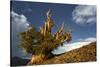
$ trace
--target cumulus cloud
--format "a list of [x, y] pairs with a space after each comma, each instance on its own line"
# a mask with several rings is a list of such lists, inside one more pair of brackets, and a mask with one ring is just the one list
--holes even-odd
[[94, 37], [87, 37], [89, 38], [79, 39], [77, 40], [79, 41], [90, 42], [95, 42], [96, 40], [96, 38]]
[[11, 11], [11, 21], [12, 33], [11, 31], [12, 35], [12, 48], [11, 46], [12, 50], [12, 56], [17, 56], [21, 57], [25, 55], [25, 53], [23, 53], [22, 49], [18, 47], [19, 43], [19, 39], [18, 34], [26, 30], [27, 30], [27, 29], [29, 26], [29, 21], [28, 23], [27, 19], [23, 14], [19, 15], [19, 14], [13, 11]]
[[23, 32], [24, 31], [28, 28], [29, 24], [29, 22], [28, 22], [26, 17], [22, 14], [20, 15], [16, 13], [13, 11], [11, 11], [11, 13], [12, 21], [11, 19], [12, 27], [13, 31], [19, 32]]
[[89, 44], [92, 42], [96, 41], [96, 38], [94, 37], [91, 37], [83, 39], [78, 39], [78, 41], [77, 42], [69, 43], [64, 43], [63, 46], [60, 46], [56, 49], [51, 52], [54, 54], [59, 54], [64, 53], [70, 51], [74, 49], [76, 49]]
[[96, 6], [90, 5], [79, 5], [81, 6], [76, 6], [72, 13], [72, 18], [74, 22], [75, 20], [75, 23], [80, 24], [92, 24], [96, 23]]

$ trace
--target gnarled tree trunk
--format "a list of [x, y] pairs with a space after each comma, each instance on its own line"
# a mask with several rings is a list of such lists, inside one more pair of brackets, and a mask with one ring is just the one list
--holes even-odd
[[32, 55], [32, 57], [28, 63], [27, 65], [39, 64], [43, 62], [46, 58], [45, 55], [41, 54], [37, 55]]

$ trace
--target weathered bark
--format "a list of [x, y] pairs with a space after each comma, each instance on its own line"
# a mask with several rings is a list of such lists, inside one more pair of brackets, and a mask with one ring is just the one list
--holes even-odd
[[27, 65], [39, 64], [43, 62], [46, 58], [45, 55], [41, 54], [37, 55], [33, 55], [31, 59], [28, 63]]

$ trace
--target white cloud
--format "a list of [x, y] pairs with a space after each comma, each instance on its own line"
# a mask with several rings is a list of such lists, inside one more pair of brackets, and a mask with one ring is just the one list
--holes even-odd
[[59, 47], [53, 51], [51, 52], [54, 54], [59, 54], [64, 53], [70, 51], [74, 49], [76, 49], [89, 44], [90, 43], [92, 42], [75, 42], [73, 43], [69, 43], [71, 44], [66, 43], [62, 46]]
[[70, 51], [74, 49], [76, 49], [89, 44], [90, 43], [96, 41], [96, 38], [90, 37], [88, 38], [82, 39], [78, 39], [78, 41], [73, 43], [64, 43], [63, 46], [60, 46], [56, 49], [51, 52], [54, 54], [59, 54], [64, 53]]
[[78, 41], [90, 42], [95, 42], [96, 40], [96, 38], [94, 37], [88, 37], [90, 38], [78, 39]]
[[19, 39], [18, 34], [19, 34], [24, 31], [27, 30], [28, 26], [29, 28], [29, 22], [28, 22], [26, 17], [22, 14], [20, 15], [17, 13], [13, 11], [11, 11], [11, 21], [12, 33], [11, 31], [12, 35], [12, 53], [13, 55], [11, 56], [17, 56], [21, 57], [25, 55], [25, 53], [23, 53], [22, 49], [18, 47], [19, 43]]
[[96, 6], [90, 5], [79, 5], [81, 6], [76, 6], [72, 13], [72, 18], [74, 22], [75, 20], [75, 23], [80, 24], [92, 24], [96, 23]]
[[29, 24], [26, 17], [22, 14], [20, 15], [18, 14], [13, 11], [11, 13], [12, 20], [11, 21], [12, 25], [12, 29], [15, 29], [13, 31], [21, 32], [26, 30], [28, 28]]

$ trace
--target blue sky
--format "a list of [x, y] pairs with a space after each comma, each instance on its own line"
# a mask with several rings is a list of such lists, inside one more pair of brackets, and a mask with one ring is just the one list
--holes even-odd
[[[73, 30], [72, 35], [72, 42], [75, 42], [81, 40], [81, 41], [88, 38], [96, 38], [96, 6], [92, 5], [83, 5], [67, 4], [62, 4], [48, 3], [32, 2], [16, 1], [12, 1], [11, 4], [11, 14], [15, 15], [19, 17], [20, 17], [21, 21], [17, 23], [17, 27], [15, 21], [11, 22], [14, 24], [15, 22], [15, 25], [13, 29], [15, 31], [11, 31], [14, 33], [13, 35], [15, 36], [13, 36], [14, 38], [13, 43], [17, 41], [16, 36], [14, 35], [15, 34], [17, 34], [13, 32], [19, 31], [20, 32], [16, 32], [18, 33], [23, 31], [28, 27], [26, 26], [31, 25], [37, 28], [38, 30], [39, 28], [39, 27], [43, 25], [46, 19], [46, 12], [50, 9], [52, 13], [52, 19], [54, 22], [54, 24], [56, 24], [60, 27], [63, 21], [64, 22], [64, 26], [65, 26], [64, 28], [66, 32], [68, 29], [72, 29]], [[55, 26], [54, 29], [52, 32], [55, 32], [57, 29]], [[20, 29], [17, 29], [18, 28], [22, 27], [21, 28], [23, 27], [24, 28], [20, 31]], [[21, 24], [20, 26], [21, 22], [23, 22], [22, 25]], [[15, 19], [17, 17], [13, 18]], [[16, 28], [17, 30], [15, 30]], [[17, 19], [18, 21], [18, 18]]]

